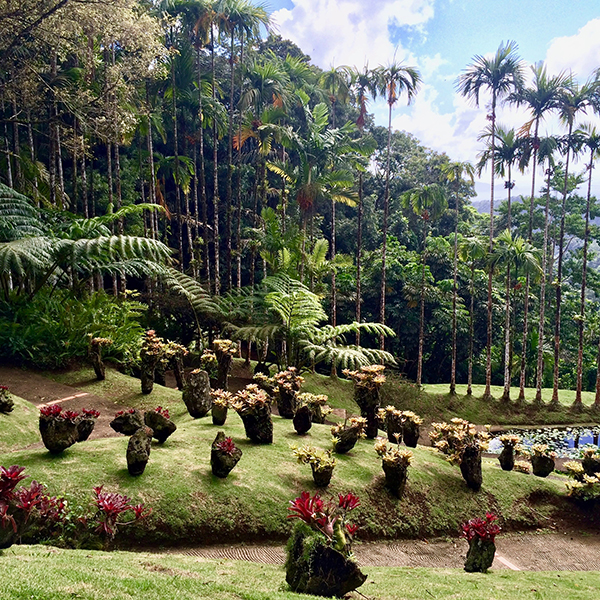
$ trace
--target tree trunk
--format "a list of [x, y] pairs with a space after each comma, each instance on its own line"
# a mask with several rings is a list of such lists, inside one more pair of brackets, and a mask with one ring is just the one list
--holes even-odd
[[456, 209], [454, 235], [453, 277], [452, 315], [452, 347], [451, 368], [450, 395], [456, 395], [456, 373], [457, 351], [457, 290], [458, 246], [458, 220], [459, 216], [458, 197], [458, 193], [455, 199], [456, 205]]
[[543, 365], [543, 351], [545, 331], [545, 311], [546, 273], [548, 253], [547, 251], [548, 243], [549, 217], [550, 189], [550, 181], [552, 173], [551, 167], [549, 162], [547, 173], [547, 185], [544, 226], [544, 237], [542, 255], [542, 274], [540, 288], [540, 307], [539, 318], [538, 341], [537, 369], [536, 376], [536, 388], [535, 405], [542, 405]]
[[[387, 246], [387, 235], [388, 225], [389, 203], [390, 175], [391, 161], [391, 145], [392, 123], [392, 105], [389, 103], [388, 134], [386, 166], [386, 180], [384, 198], [383, 225], [382, 228], [382, 258], [381, 285], [380, 292], [381, 296], [380, 301], [380, 311], [379, 320], [381, 324], [385, 325], [386, 291], [386, 268]], [[385, 350], [385, 337], [382, 332], [380, 336], [380, 350]]]
[[472, 383], [473, 361], [474, 337], [474, 278], [475, 264], [473, 260], [471, 267], [470, 297], [469, 334], [469, 344], [468, 367], [468, 372], [467, 395], [472, 395]]
[[[218, 177], [218, 135], [216, 114], [213, 119], [213, 205], [214, 209], [213, 222], [214, 267], [214, 292], [216, 296], [220, 295], [221, 288], [220, 269], [219, 234], [219, 200]], [[212, 48], [211, 55], [212, 87], [212, 100], [216, 106], [216, 81], [215, 76], [214, 25], [211, 24], [211, 44]]]
[[232, 188], [233, 170], [233, 134], [234, 112], [234, 95], [235, 91], [234, 80], [234, 31], [232, 28], [230, 39], [230, 95], [229, 118], [228, 145], [228, 162], [227, 177], [226, 200], [226, 233], [225, 231], [226, 244], [227, 290], [232, 289], [233, 281], [232, 242], [232, 212], [233, 192]]
[[[363, 217], [363, 177], [362, 172], [359, 172], [358, 204], [357, 227], [356, 271], [356, 315], [355, 319], [357, 323], [361, 323], [361, 306], [362, 302], [361, 281], [362, 253]], [[357, 329], [356, 336], [356, 345], [360, 347], [360, 329]]]
[[502, 397], [502, 401], [506, 403], [510, 402], [510, 319], [510, 264], [507, 265], [505, 295], [505, 337], [504, 360], [504, 388]]
[[[559, 402], [558, 392], [559, 380], [560, 344], [561, 313], [562, 291], [562, 273], [564, 246], [565, 220], [566, 212], [566, 200], [568, 192], [568, 179], [570, 152], [570, 149], [568, 146], [565, 164], [565, 176], [563, 191], [563, 196], [561, 210], [561, 215], [559, 241], [559, 249], [557, 271], [556, 298], [555, 328], [554, 341], [554, 361], [553, 384], [553, 391], [551, 405], [556, 406]], [[572, 133], [572, 122], [569, 126], [568, 140], [570, 144]]]
[[577, 369], [576, 373], [577, 377], [576, 397], [573, 406], [574, 409], [581, 411], [583, 407], [582, 396], [583, 347], [584, 339], [584, 328], [586, 292], [587, 268], [589, 236], [589, 225], [591, 194], [591, 186], [595, 151], [592, 148], [588, 169], [589, 173], [588, 186], [586, 205], [585, 226], [583, 252], [582, 275], [580, 305], [580, 311], [578, 323], [578, 350]]
[[427, 236], [427, 223], [425, 223], [423, 245], [422, 270], [420, 296], [420, 307], [419, 328], [418, 351], [418, 358], [416, 383], [419, 388], [422, 382], [422, 368], [423, 358], [424, 336], [425, 306], [425, 282], [426, 260]]

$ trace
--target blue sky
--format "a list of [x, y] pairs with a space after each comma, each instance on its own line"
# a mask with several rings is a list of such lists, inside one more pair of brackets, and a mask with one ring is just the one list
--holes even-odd
[[[394, 111], [394, 127], [414, 134], [428, 147], [448, 153], [451, 159], [476, 161], [481, 145], [476, 138], [485, 125], [485, 96], [479, 110], [455, 93], [454, 84], [456, 77], [477, 55], [493, 54], [502, 41], [515, 40], [524, 61], [528, 64], [543, 60], [552, 74], [569, 69], [583, 82], [600, 63], [600, 1], [593, 0], [271, 0], [269, 4], [279, 33], [295, 42], [322, 68], [347, 64], [361, 67], [367, 63], [371, 67], [390, 63], [393, 59], [418, 68], [423, 76], [423, 87], [411, 106], [407, 107], [401, 102]], [[500, 109], [500, 120], [504, 125], [517, 128], [528, 119], [526, 113], [512, 108]], [[380, 102], [371, 106], [378, 124], [387, 125], [387, 107]], [[516, 193], [528, 194], [527, 185], [530, 175], [515, 176]], [[560, 125], [552, 117], [547, 124], [547, 133], [559, 133]], [[476, 187], [480, 196], [490, 194], [482, 182]], [[504, 185], [499, 181], [497, 192], [502, 197]], [[483, 173], [483, 182], [490, 177]]]

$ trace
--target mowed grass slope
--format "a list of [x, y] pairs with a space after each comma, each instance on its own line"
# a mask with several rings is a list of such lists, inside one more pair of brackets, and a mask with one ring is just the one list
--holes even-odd
[[[125, 455], [128, 437], [108, 438], [77, 444], [58, 456], [51, 455], [43, 448], [23, 450], [0, 454], [0, 465], [16, 464], [25, 466], [27, 475], [47, 484], [52, 494], [65, 495], [73, 505], [88, 505], [93, 486], [104, 485], [106, 490], [121, 492], [153, 508], [153, 514], [142, 524], [127, 529], [131, 539], [141, 543], [209, 543], [259, 539], [284, 539], [289, 531], [288, 502], [305, 490], [315, 493], [310, 467], [295, 462], [289, 445], [307, 443], [325, 449], [331, 448], [330, 426], [314, 424], [308, 435], [301, 437], [295, 433], [291, 421], [274, 416], [274, 444], [257, 446], [246, 439], [241, 419], [232, 410], [224, 427], [213, 426], [210, 417], [194, 420], [187, 414], [179, 392], [158, 386], [151, 395], [142, 397], [139, 391], [139, 381], [109, 369], [106, 382], [90, 383], [87, 389], [96, 394], [111, 394], [132, 407], [141, 397], [144, 407], [167, 406], [179, 429], [162, 445], [154, 443], [149, 463], [143, 475], [133, 478], [127, 471]], [[372, 441], [362, 439], [348, 455], [339, 456], [332, 482], [323, 495], [352, 491], [360, 496], [362, 506], [354, 513], [363, 537], [372, 539], [457, 533], [460, 523], [491, 510], [500, 514], [505, 528], [525, 528], [543, 526], [577, 510], [565, 496], [565, 478], [558, 476], [546, 479], [501, 470], [496, 459], [483, 459], [484, 486], [481, 492], [473, 493], [464, 484], [459, 471], [431, 448], [420, 447], [415, 450], [405, 497], [401, 501], [391, 497], [385, 489], [381, 463], [374, 450]], [[225, 431], [243, 451], [244, 456], [226, 480], [212, 476], [210, 468], [210, 446], [219, 429]], [[88, 375], [80, 373], [68, 375], [83, 381]]]
[[41, 440], [38, 428], [38, 420], [39, 412], [36, 406], [29, 402], [11, 394], [14, 404], [14, 409], [11, 413], [0, 414], [0, 453], [6, 452], [34, 444]]
[[[61, 550], [39, 546], [14, 546], [2, 552], [0, 559], [0, 572], [3, 600], [126, 600], [136, 599], [177, 600], [307, 600], [316, 597], [293, 593], [288, 590], [283, 567], [233, 561], [207, 561], [193, 556], [118, 552], [108, 553], [92, 551]], [[395, 568], [364, 567], [368, 580], [357, 590], [365, 597], [381, 600], [423, 600], [427, 598], [445, 598], [455, 600], [507, 600], [542, 599], [589, 600], [596, 597], [600, 572], [516, 572], [508, 570], [491, 571], [486, 575], [451, 569]], [[351, 598], [359, 597], [357, 593], [352, 593]]]

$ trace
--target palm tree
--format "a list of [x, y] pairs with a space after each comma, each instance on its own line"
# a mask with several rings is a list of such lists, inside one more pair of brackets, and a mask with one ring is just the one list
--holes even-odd
[[417, 386], [421, 386], [422, 378], [422, 371], [424, 336], [425, 310], [425, 274], [428, 230], [430, 222], [438, 218], [447, 208], [446, 190], [438, 184], [431, 184], [410, 190], [403, 195], [402, 200], [404, 207], [410, 209], [423, 220], [423, 238], [422, 267], [420, 299], [419, 339], [418, 343]]
[[[382, 264], [380, 310], [380, 323], [385, 326], [386, 288], [386, 268], [387, 238], [389, 207], [390, 177], [392, 121], [392, 110], [403, 92], [407, 92], [408, 104], [417, 93], [421, 80], [419, 72], [413, 67], [405, 66], [395, 63], [385, 67], [380, 67], [376, 70], [378, 91], [381, 95], [385, 95], [389, 110], [388, 119], [388, 133], [386, 167], [386, 177], [384, 197], [382, 236]], [[380, 338], [380, 349], [384, 351], [385, 341], [383, 334]]]
[[[536, 376], [536, 389], [535, 404], [542, 405], [543, 364], [544, 350], [545, 326], [545, 312], [546, 300], [545, 295], [548, 252], [549, 212], [550, 201], [551, 179], [554, 174], [554, 163], [553, 154], [557, 147], [557, 142], [556, 138], [550, 137], [541, 138], [537, 156], [541, 163], [547, 160], [546, 178], [546, 195], [544, 225], [544, 238], [543, 236], [540, 294], [539, 326], [538, 333], [538, 350]], [[526, 295], [525, 304], [528, 300]]]
[[558, 396], [559, 376], [561, 311], [562, 293], [562, 275], [566, 209], [566, 201], [569, 190], [568, 180], [570, 158], [573, 147], [573, 130], [577, 114], [581, 112], [585, 113], [597, 88], [597, 82], [589, 82], [581, 86], [572, 81], [569, 86], [562, 91], [560, 98], [559, 113], [562, 121], [568, 125], [568, 132], [564, 145], [566, 150], [564, 178], [561, 211], [556, 286], [556, 300], [554, 346], [554, 363], [552, 405], [558, 405], [559, 400]]
[[[518, 105], [527, 107], [531, 117], [522, 127], [518, 134], [528, 137], [533, 153], [531, 162], [532, 168], [532, 178], [527, 238], [530, 243], [532, 238], [536, 174], [538, 163], [537, 157], [540, 145], [539, 134], [539, 126], [547, 113], [558, 108], [561, 94], [570, 81], [570, 76], [563, 73], [548, 78], [545, 65], [540, 62], [531, 66], [533, 77], [531, 85], [527, 87], [522, 86], [509, 96], [509, 101]], [[519, 401], [524, 401], [527, 358], [528, 328], [529, 292], [530, 284], [529, 277], [527, 274], [525, 285], [525, 299], [523, 321], [523, 329], [520, 382]], [[533, 126], [533, 136], [530, 134]]]
[[514, 269], [515, 280], [520, 268], [525, 272], [539, 274], [541, 271], [536, 251], [534, 247], [518, 235], [513, 238], [511, 231], [507, 229], [498, 236], [494, 251], [490, 258], [492, 267], [497, 266], [506, 268], [505, 296], [505, 338], [504, 361], [504, 387], [502, 399], [505, 403], [510, 401], [511, 361], [511, 334], [511, 305], [510, 301], [511, 279], [511, 269]]
[[472, 186], [474, 183], [474, 168], [472, 164], [468, 162], [451, 162], [441, 166], [441, 172], [450, 185], [454, 188], [455, 218], [454, 239], [453, 274], [452, 320], [452, 353], [451, 370], [450, 393], [453, 396], [456, 392], [456, 373], [457, 351], [457, 284], [458, 262], [458, 228], [460, 201], [460, 191], [461, 185], [465, 183], [464, 176]]
[[[377, 95], [376, 76], [366, 65], [361, 72], [354, 67], [346, 67], [350, 80], [350, 90], [354, 103], [359, 110], [359, 114], [355, 124], [362, 135], [369, 96], [374, 99]], [[358, 172], [358, 193], [357, 226], [356, 271], [356, 301], [355, 318], [356, 322], [361, 323], [361, 311], [362, 297], [361, 284], [363, 221], [363, 171], [361, 167]], [[356, 345], [360, 347], [360, 328], [356, 333]]]
[[577, 376], [576, 396], [573, 407], [577, 410], [581, 410], [583, 406], [581, 395], [582, 389], [583, 351], [585, 316], [586, 290], [587, 276], [588, 250], [590, 231], [589, 223], [590, 219], [591, 191], [593, 169], [595, 160], [600, 153], [600, 133], [593, 125], [583, 125], [578, 133], [584, 136], [583, 142], [590, 152], [589, 161], [587, 168], [588, 172], [588, 185], [586, 201], [585, 221], [581, 285], [580, 308], [580, 313], [578, 316], [578, 352], [576, 376]]
[[485, 258], [486, 254], [486, 249], [483, 240], [478, 237], [469, 237], [462, 242], [459, 248], [459, 253], [462, 260], [469, 262], [471, 271], [470, 284], [469, 333], [468, 370], [467, 394], [472, 396], [473, 347], [474, 345], [474, 308], [475, 286], [475, 269], [478, 262]]
[[[523, 65], [517, 54], [517, 45], [512, 41], [500, 45], [494, 56], [490, 58], [476, 55], [473, 60], [473, 64], [469, 67], [458, 77], [457, 84], [458, 90], [463, 96], [473, 99], [478, 107], [481, 91], [486, 88], [491, 94], [491, 103], [489, 116], [491, 133], [490, 140], [490, 153], [493, 166], [495, 162], [496, 122], [496, 110], [498, 102], [513, 90], [521, 86], [523, 77]], [[492, 273], [490, 269], [488, 281], [487, 327], [486, 368], [486, 386], [483, 398], [491, 398], [491, 357], [492, 335]], [[489, 252], [493, 252], [494, 224], [494, 187], [495, 169], [491, 167], [490, 206], [490, 223]]]

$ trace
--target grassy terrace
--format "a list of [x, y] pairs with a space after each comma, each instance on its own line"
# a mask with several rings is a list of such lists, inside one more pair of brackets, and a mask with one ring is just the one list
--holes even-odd
[[[296, 434], [290, 421], [274, 416], [274, 444], [266, 446], [254, 445], [246, 439], [240, 418], [232, 410], [224, 427], [213, 426], [210, 417], [194, 420], [187, 413], [178, 391], [157, 386], [151, 396], [141, 396], [138, 381], [112, 370], [107, 371], [107, 381], [94, 383], [88, 370], [59, 375], [60, 380], [113, 399], [119, 406], [168, 407], [179, 430], [162, 445], [154, 444], [149, 463], [143, 476], [133, 477], [128, 474], [125, 457], [128, 437], [106, 438], [75, 445], [59, 456], [52, 456], [44, 448], [10, 449], [7, 439], [14, 440], [15, 436], [7, 419], [0, 430], [5, 449], [0, 456], [0, 463], [25, 465], [27, 475], [47, 484], [52, 493], [65, 495], [75, 506], [89, 503], [93, 486], [104, 484], [107, 490], [121, 492], [152, 507], [154, 512], [141, 528], [128, 530], [132, 542], [159, 544], [195, 541], [201, 543], [265, 539], [284, 539], [289, 531], [289, 522], [286, 518], [288, 502], [304, 490], [315, 490], [309, 467], [294, 461], [289, 445], [307, 443], [326, 449], [332, 447], [329, 425], [314, 425], [308, 435], [301, 437]], [[362, 506], [355, 514], [363, 536], [368, 539], [456, 534], [459, 523], [491, 509], [501, 515], [505, 529], [517, 529], [542, 526], [550, 519], [556, 520], [576, 509], [565, 496], [565, 478], [561, 476], [544, 479], [501, 470], [496, 459], [483, 459], [484, 486], [481, 493], [475, 494], [467, 489], [458, 470], [431, 448], [415, 448], [406, 495], [400, 502], [385, 492], [381, 465], [370, 440], [360, 440], [352, 453], [340, 455], [328, 493], [352, 491], [360, 495]], [[226, 481], [213, 477], [210, 471], [210, 445], [219, 429], [223, 429], [245, 453]], [[350, 400], [335, 397], [344, 390], [352, 391], [347, 381], [332, 382], [314, 375], [304, 389], [328, 392], [327, 384], [335, 390], [333, 406], [350, 406]], [[32, 430], [37, 434], [37, 410], [23, 401], [18, 407], [29, 410], [22, 446], [31, 443]], [[17, 419], [21, 410], [15, 410], [8, 419]]]

